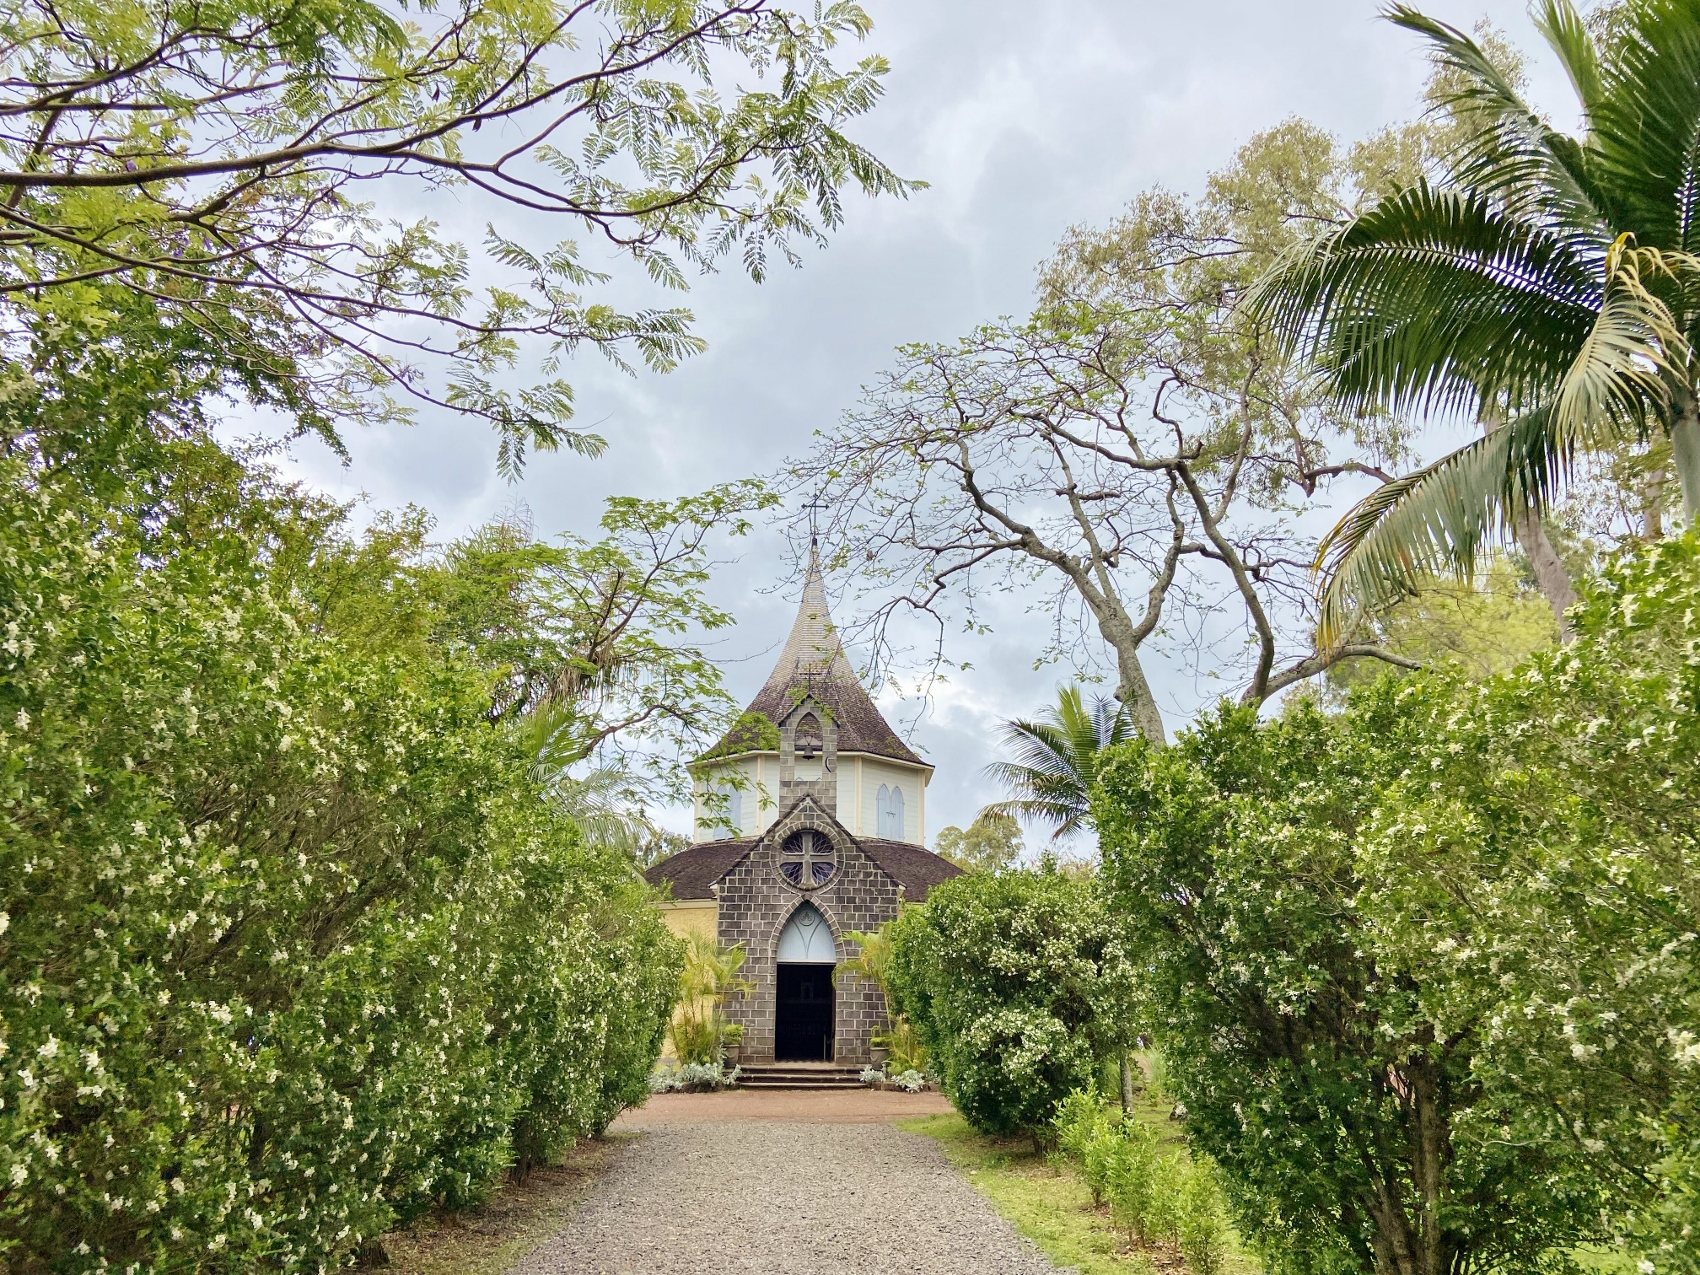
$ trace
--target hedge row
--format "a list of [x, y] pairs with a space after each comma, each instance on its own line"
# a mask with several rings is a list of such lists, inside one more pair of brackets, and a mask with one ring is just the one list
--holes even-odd
[[319, 509], [253, 494], [254, 476], [204, 447], [185, 479], [214, 489], [141, 518], [15, 460], [0, 461], [0, 1176], [0, 1265], [12, 1271], [313, 1271], [345, 1261], [373, 1236], [428, 1209], [476, 1203], [507, 1166], [545, 1160], [641, 1098], [674, 997], [679, 957], [625, 857], [589, 846], [532, 784], [521, 748], [489, 719], [493, 676], [470, 651], [418, 639], [431, 626], [384, 594], [386, 574]]

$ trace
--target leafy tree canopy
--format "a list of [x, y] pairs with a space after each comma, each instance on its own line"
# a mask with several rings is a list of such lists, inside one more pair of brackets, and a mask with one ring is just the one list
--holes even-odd
[[1020, 824], [1013, 816], [993, 810], [984, 810], [974, 819], [966, 830], [950, 825], [940, 830], [934, 846], [938, 854], [967, 871], [994, 872], [1013, 867], [1023, 848]]
[[[335, 0], [311, 6], [145, 0], [125, 5], [22, 3], [0, 17], [0, 290], [11, 333], [69, 323], [98, 327], [145, 296], [180, 340], [208, 350], [222, 380], [338, 444], [338, 422], [407, 414], [413, 404], [433, 403], [489, 421], [499, 434], [501, 468], [515, 473], [529, 448], [600, 449], [600, 438], [572, 427], [572, 388], [558, 376], [563, 357], [586, 344], [618, 362], [666, 369], [702, 345], [679, 307], [623, 312], [588, 295], [608, 279], [570, 237], [537, 249], [488, 228], [482, 259], [431, 219], [389, 220], [392, 198], [452, 192], [543, 225], [590, 235], [664, 287], [684, 288], [686, 266], [708, 267], [730, 253], [758, 280], [775, 252], [795, 261], [795, 241], [818, 240], [842, 218], [841, 190], [902, 194], [911, 188], [841, 130], [876, 104], [886, 64], [872, 55], [845, 69], [832, 61], [838, 43], [868, 34], [868, 16], [845, 0], [800, 15], [771, 4], [683, 0], [406, 6], [389, 0]], [[515, 385], [508, 372], [532, 345], [543, 347], [535, 383]]]

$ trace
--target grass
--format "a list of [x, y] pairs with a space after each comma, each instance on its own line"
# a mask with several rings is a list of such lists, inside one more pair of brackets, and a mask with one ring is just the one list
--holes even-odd
[[947, 1157], [1023, 1236], [1033, 1241], [1055, 1264], [1076, 1267], [1084, 1275], [1126, 1275], [1157, 1271], [1157, 1266], [1143, 1253], [1128, 1253], [1124, 1237], [1112, 1228], [1107, 1213], [1093, 1210], [1089, 1190], [1071, 1169], [1055, 1167], [1033, 1151], [1030, 1142], [994, 1140], [974, 1132], [958, 1113], [903, 1119], [897, 1127], [936, 1139]]
[[617, 1136], [601, 1142], [584, 1142], [558, 1167], [536, 1169], [521, 1183], [504, 1183], [483, 1207], [459, 1215], [422, 1219], [407, 1230], [388, 1233], [382, 1240], [389, 1263], [382, 1267], [385, 1275], [499, 1275], [563, 1230], [569, 1215], [605, 1163]]
[[[1126, 1234], [1113, 1226], [1107, 1207], [1097, 1209], [1076, 1164], [1039, 1154], [1028, 1139], [1000, 1140], [976, 1133], [957, 1112], [900, 1121], [897, 1127], [935, 1139], [947, 1157], [1024, 1237], [1032, 1241], [1056, 1264], [1075, 1267], [1084, 1275], [1180, 1275], [1187, 1268], [1177, 1253], [1167, 1248], [1131, 1250]], [[1137, 1118], [1157, 1129], [1165, 1148], [1175, 1154], [1185, 1154], [1179, 1132], [1149, 1084], [1141, 1089], [1135, 1108]], [[1224, 1275], [1256, 1275], [1262, 1268], [1255, 1259], [1236, 1248], [1225, 1263]]]

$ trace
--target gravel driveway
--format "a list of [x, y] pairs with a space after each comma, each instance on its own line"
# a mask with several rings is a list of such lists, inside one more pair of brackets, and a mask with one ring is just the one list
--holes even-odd
[[629, 1137], [611, 1156], [605, 1173], [584, 1199], [567, 1230], [514, 1268], [512, 1275], [944, 1275], [1037, 1275], [1055, 1271], [948, 1163], [933, 1140], [885, 1125], [740, 1122], [655, 1124]]

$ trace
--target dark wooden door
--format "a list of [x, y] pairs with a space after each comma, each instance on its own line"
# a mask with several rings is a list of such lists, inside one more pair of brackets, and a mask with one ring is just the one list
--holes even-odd
[[775, 1045], [775, 1059], [782, 1061], [833, 1061], [834, 991], [831, 981], [832, 965], [779, 963], [777, 967], [777, 1003]]

